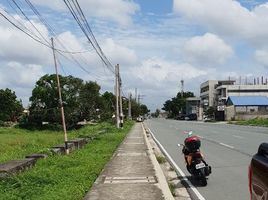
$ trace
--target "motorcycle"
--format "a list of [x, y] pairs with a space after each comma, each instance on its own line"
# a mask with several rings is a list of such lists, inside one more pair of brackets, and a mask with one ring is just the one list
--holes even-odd
[[184, 144], [178, 144], [179, 148], [181, 146], [183, 147], [182, 152], [184, 154], [184, 158], [186, 163], [186, 167], [189, 173], [195, 178], [200, 181], [203, 186], [207, 186], [207, 178], [211, 173], [211, 166], [210, 166], [205, 162], [204, 157], [200, 150], [201, 142], [199, 138], [200, 137], [194, 136], [192, 135], [192, 131], [190, 131], [187, 138], [185, 139]]

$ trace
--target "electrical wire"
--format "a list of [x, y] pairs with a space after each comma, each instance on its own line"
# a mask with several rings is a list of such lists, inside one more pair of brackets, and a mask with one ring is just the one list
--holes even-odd
[[[82, 31], [88, 40], [89, 42], [95, 50], [98, 55], [103, 62], [112, 73], [115, 73], [113, 68], [110, 62], [104, 54], [99, 45], [89, 26], [89, 25], [78, 2], [79, 1], [76, 1], [72, 0], [72, 4], [69, 0], [63, 0], [65, 4], [68, 8], [70, 12]], [[92, 39], [91, 39], [89, 35], [91, 35]], [[80, 15], [80, 20], [79, 18]], [[92, 40], [93, 38], [93, 42]]]

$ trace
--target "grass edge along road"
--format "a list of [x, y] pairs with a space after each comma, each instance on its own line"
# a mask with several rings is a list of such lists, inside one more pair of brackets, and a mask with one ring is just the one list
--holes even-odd
[[264, 118], [253, 118], [255, 119], [237, 121], [233, 122], [231, 121], [228, 123], [238, 125], [253, 126], [268, 127], [268, 119]]
[[108, 127], [108, 131], [104, 134], [99, 135], [97, 138], [83, 148], [74, 152], [69, 155], [59, 156], [52, 156], [46, 159], [38, 161], [35, 167], [20, 174], [3, 179], [0, 180], [0, 199], [7, 200], [29, 199], [48, 200], [59, 200], [63, 199], [65, 200], [82, 199], [93, 184], [96, 179], [119, 145], [123, 140], [133, 125], [133, 122], [127, 122], [124, 127], [124, 129], [117, 129], [112, 126]]

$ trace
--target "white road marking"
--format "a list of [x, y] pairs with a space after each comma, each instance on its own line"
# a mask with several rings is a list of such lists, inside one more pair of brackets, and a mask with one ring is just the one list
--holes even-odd
[[243, 137], [236, 135], [231, 135], [236, 138], [242, 139]]
[[170, 155], [169, 155], [165, 149], [161, 144], [155, 137], [152, 131], [148, 128], [148, 129], [150, 132], [153, 138], [160, 148], [165, 155], [171, 163], [172, 165], [176, 170], [183, 178], [182, 180], [184, 180], [195, 194], [198, 198], [200, 200], [205, 200], [205, 199], [199, 192], [196, 187], [194, 187], [190, 181], [188, 179], [184, 173], [177, 165]]
[[234, 147], [224, 143], [218, 143], [221, 145], [229, 148], [234, 149]]

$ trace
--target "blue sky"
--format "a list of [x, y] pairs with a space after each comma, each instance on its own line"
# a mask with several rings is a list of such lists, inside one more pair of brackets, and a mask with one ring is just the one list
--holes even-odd
[[[225, 79], [229, 77], [236, 79], [240, 78], [251, 80], [255, 77], [262, 76], [268, 77], [267, 73], [268, 61], [268, 2], [261, 0], [243, 0], [239, 1], [225, 0], [203, 0], [201, 4], [199, 0], [135, 0], [131, 1], [119, 0], [78, 0], [96, 37], [104, 52], [113, 65], [120, 63], [124, 94], [133, 93], [137, 87], [139, 94], [145, 95], [142, 102], [148, 105], [151, 110], [162, 107], [163, 103], [169, 98], [174, 97], [180, 89], [180, 80], [185, 79], [185, 90], [193, 91], [198, 97], [200, 84], [209, 79]], [[17, 96], [23, 100], [24, 105], [28, 104], [34, 84], [41, 76], [47, 73], [54, 73], [53, 62], [51, 50], [34, 41], [20, 31], [17, 30], [4, 19], [0, 17], [0, 88], [8, 87], [16, 91]], [[88, 51], [87, 53], [70, 56], [66, 53], [65, 57], [58, 55], [58, 59], [61, 64], [60, 72], [64, 75], [71, 75], [79, 77], [86, 81], [95, 80], [101, 85], [102, 91], [113, 91], [114, 77], [102, 63], [90, 45], [61, 0], [31, 0], [34, 5], [56, 33], [56, 47], [63, 48], [58, 41], [64, 44], [67, 49], [73, 51]], [[0, 11], [15, 23], [38, 35], [33, 27], [23, 16], [18, 9], [14, 10], [15, 6], [11, 1], [5, 0], [0, 3]], [[50, 40], [53, 35], [35, 15], [24, 1], [16, 1], [46, 39]], [[85, 72], [72, 61], [74, 56], [89, 73]]]

